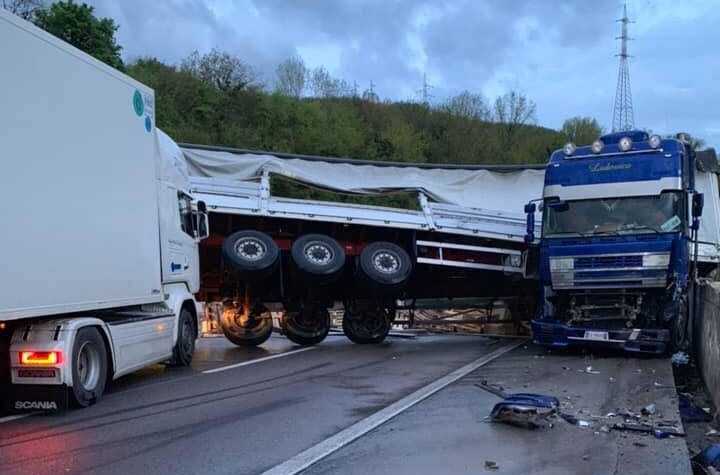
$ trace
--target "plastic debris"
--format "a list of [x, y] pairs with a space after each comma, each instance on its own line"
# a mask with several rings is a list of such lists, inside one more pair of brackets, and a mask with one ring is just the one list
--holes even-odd
[[654, 415], [656, 412], [656, 406], [653, 402], [653, 404], [649, 404], [641, 409], [641, 413], [644, 415]]
[[689, 363], [689, 355], [684, 352], [680, 351], [674, 354], [673, 354], [671, 358], [671, 362], [676, 365], [685, 365]]
[[593, 368], [592, 366], [588, 366], [583, 370], [577, 370], [580, 372], [588, 374], [600, 374], [600, 372], [598, 371], [593, 370]]
[[700, 422], [710, 422], [712, 419], [712, 415], [708, 412], [694, 404], [690, 398], [683, 394], [678, 394], [678, 405], [681, 418], [685, 423]]
[[577, 425], [581, 427], [589, 427], [590, 425], [591, 424], [587, 421], [583, 420], [578, 420]]
[[484, 465], [486, 470], [490, 470], [495, 471], [499, 469], [499, 465], [495, 461], [489, 460], [485, 460]]
[[[720, 469], [720, 444], [714, 444], [706, 448], [691, 459], [693, 470], [697, 468], [699, 473], [712, 473], [705, 469], [709, 468]], [[703, 470], [703, 472], [699, 472], [699, 470]]]
[[524, 393], [510, 394], [500, 402], [495, 405], [490, 415], [491, 421], [505, 423], [531, 429], [548, 426], [549, 422], [548, 419], [556, 414], [560, 404], [558, 399], [554, 397], [536, 394]]
[[685, 436], [685, 433], [675, 425], [659, 424], [651, 425], [653, 424], [645, 423], [626, 422], [619, 424], [613, 424], [612, 429], [616, 430], [649, 433], [659, 439], [668, 438], [672, 436]]
[[613, 412], [608, 412], [605, 416], [605, 418], [611, 418], [616, 417], [617, 414]]

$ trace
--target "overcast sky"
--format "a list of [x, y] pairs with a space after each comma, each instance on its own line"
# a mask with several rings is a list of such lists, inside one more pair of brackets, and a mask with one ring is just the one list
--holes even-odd
[[[266, 83], [272, 85], [276, 64], [293, 55], [300, 55], [310, 67], [324, 65], [334, 76], [358, 83], [361, 91], [373, 81], [381, 99], [416, 100], [426, 72], [435, 103], [464, 90], [482, 93], [489, 99], [510, 89], [520, 90], [537, 103], [538, 124], [558, 129], [566, 118], [577, 115], [594, 116], [607, 131], [611, 125], [618, 66], [617, 50], [622, 2], [615, 0], [509, 0], [405, 1], [377, 0], [90, 0], [98, 15], [112, 17], [121, 26], [117, 34], [125, 60], [150, 55], [175, 64], [194, 50], [205, 52], [215, 47], [233, 53], [260, 70]], [[684, 130], [705, 139], [709, 145], [720, 146], [719, 79], [720, 11], [717, 0], [639, 0], [628, 2], [629, 17], [637, 22], [630, 25], [631, 79], [636, 126], [665, 134]]]

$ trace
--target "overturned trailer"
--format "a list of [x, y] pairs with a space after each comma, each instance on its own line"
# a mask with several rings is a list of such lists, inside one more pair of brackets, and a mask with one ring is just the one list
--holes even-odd
[[[376, 343], [383, 340], [391, 327], [399, 302], [412, 302], [416, 299], [475, 297], [511, 300], [517, 306], [532, 306], [535, 283], [526, 276], [527, 261], [526, 226], [523, 205], [543, 188], [543, 165], [474, 166], [407, 164], [255, 152], [194, 145], [182, 145], [195, 197], [207, 203], [212, 233], [201, 245], [201, 298], [206, 304], [223, 302], [217, 316], [225, 336], [238, 345], [259, 345], [267, 339], [273, 329], [269, 310], [282, 310], [282, 328], [287, 337], [299, 344], [316, 344], [324, 339], [330, 327], [329, 308], [341, 301], [344, 308], [343, 329], [348, 338], [357, 343]], [[341, 194], [369, 196], [411, 192], [417, 199], [416, 210], [274, 196], [270, 178], [275, 174], [309, 186]]]

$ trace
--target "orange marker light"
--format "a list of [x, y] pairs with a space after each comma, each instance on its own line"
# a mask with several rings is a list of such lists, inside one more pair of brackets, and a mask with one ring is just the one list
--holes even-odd
[[19, 354], [20, 364], [26, 366], [55, 365], [60, 363], [61, 359], [61, 351], [21, 351]]

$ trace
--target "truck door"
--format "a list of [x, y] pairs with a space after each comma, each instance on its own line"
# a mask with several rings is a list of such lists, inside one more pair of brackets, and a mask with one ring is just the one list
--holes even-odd
[[165, 212], [161, 220], [165, 228], [163, 235], [165, 248], [163, 254], [163, 283], [180, 282], [187, 283], [191, 293], [197, 292], [199, 288], [199, 262], [196, 237], [195, 220], [193, 214], [191, 197], [184, 192], [168, 186], [168, 191], [164, 194], [167, 198], [167, 205], [163, 207]]

